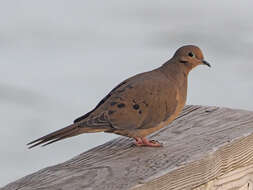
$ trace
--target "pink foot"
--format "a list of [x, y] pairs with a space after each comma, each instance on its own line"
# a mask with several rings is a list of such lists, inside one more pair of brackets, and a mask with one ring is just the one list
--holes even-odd
[[134, 139], [137, 141], [134, 143], [136, 146], [141, 146], [156, 147], [162, 147], [162, 144], [157, 141], [153, 140], [150, 140], [150, 142], [147, 138], [143, 137], [142, 138], [138, 137]]

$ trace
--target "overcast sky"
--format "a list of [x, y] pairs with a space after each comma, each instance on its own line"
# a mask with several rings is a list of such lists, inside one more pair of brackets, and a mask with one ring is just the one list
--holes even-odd
[[204, 52], [205, 59], [212, 64], [212, 69], [200, 66], [190, 73], [187, 104], [212, 105], [253, 110], [253, 103], [251, 99], [253, 94], [253, 64], [252, 60], [253, 44], [253, 14], [252, 10], [253, 1], [233, 1], [229, 0], [217, 1], [208, 0], [168, 1], [130, 0], [126, 1], [112, 0], [103, 1], [93, 0], [74, 0], [70, 1], [62, 0], [45, 0], [41, 1], [27, 0], [0, 1], [0, 111], [1, 115], [0, 142], [0, 174], [0, 186], [47, 166], [62, 162], [108, 140], [116, 137], [116, 135], [104, 134], [91, 134], [83, 135], [43, 148], [27, 150], [26, 143], [39, 137], [69, 124], [77, 117], [87, 112], [117, 84], [128, 77], [138, 73], [156, 68], [169, 59], [180, 46], [188, 44], [198, 45]]

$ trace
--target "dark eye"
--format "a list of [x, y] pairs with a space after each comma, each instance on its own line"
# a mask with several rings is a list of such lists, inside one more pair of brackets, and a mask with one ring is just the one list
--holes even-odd
[[187, 54], [191, 57], [195, 57], [194, 53], [190, 52]]

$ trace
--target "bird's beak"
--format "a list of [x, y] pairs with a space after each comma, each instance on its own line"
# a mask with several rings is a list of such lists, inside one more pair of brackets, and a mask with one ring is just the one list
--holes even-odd
[[212, 67], [211, 66], [207, 61], [203, 60], [202, 59], [202, 64], [207, 65], [208, 67]]

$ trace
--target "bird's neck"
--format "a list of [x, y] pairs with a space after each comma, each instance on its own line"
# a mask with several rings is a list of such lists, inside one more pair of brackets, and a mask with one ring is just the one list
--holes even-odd
[[188, 69], [183, 65], [180, 64], [182, 63], [178, 63], [177, 60], [175, 60], [171, 59], [165, 63], [160, 67], [162, 72], [166, 75], [167, 78], [173, 78], [180, 86], [185, 84], [186, 82], [187, 84], [187, 78], [189, 73], [189, 69]]
[[181, 64], [173, 60], [169, 60], [159, 68], [162, 73], [169, 79], [167, 80], [173, 80], [178, 88], [180, 96], [181, 101], [183, 102], [182, 104], [184, 105], [186, 101], [187, 93], [188, 79], [189, 69], [185, 68], [184, 65], [179, 65]]

